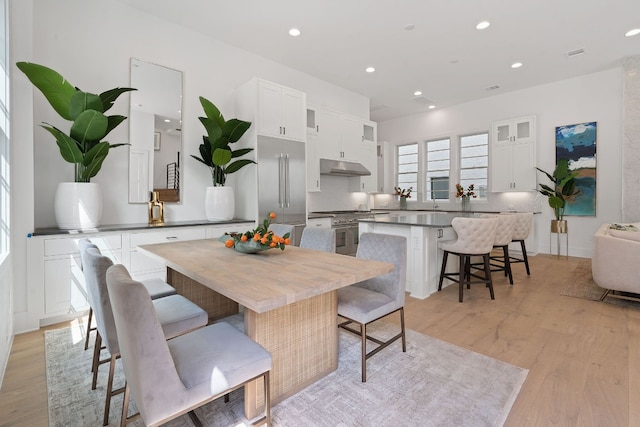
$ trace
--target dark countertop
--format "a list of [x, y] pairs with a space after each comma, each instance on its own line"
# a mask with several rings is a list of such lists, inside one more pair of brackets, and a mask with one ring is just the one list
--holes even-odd
[[234, 219], [226, 221], [218, 221], [194, 220], [184, 221], [166, 222], [162, 225], [150, 225], [146, 223], [101, 225], [95, 229], [73, 230], [66, 230], [55, 227], [47, 228], [38, 228], [33, 232], [26, 237], [50, 235], [64, 235], [87, 234], [106, 232], [137, 230], [144, 230], [183, 227], [210, 225], [224, 225], [238, 223], [254, 222], [253, 220], [241, 219]]
[[411, 213], [407, 210], [407, 214], [399, 216], [393, 215], [378, 215], [374, 218], [366, 219], [359, 219], [358, 222], [364, 222], [384, 224], [410, 226], [418, 226], [438, 228], [444, 228], [451, 227], [451, 222], [453, 218], [463, 216], [475, 216], [474, 212], [455, 213], [449, 212], [425, 211], [417, 213]]

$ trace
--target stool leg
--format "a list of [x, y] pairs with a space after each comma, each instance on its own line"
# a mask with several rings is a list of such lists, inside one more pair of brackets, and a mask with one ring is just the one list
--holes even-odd
[[483, 255], [485, 270], [485, 274], [488, 281], [490, 292], [491, 299], [493, 300], [495, 299], [493, 286], [491, 273], [489, 259], [489, 254], [484, 254], [486, 255]]
[[448, 255], [448, 251], [444, 251], [443, 259], [442, 264], [439, 282], [438, 291], [441, 291], [447, 262]]
[[465, 256], [461, 254], [459, 256], [459, 278], [458, 276], [459, 282], [459, 302], [462, 303], [463, 301], [463, 290], [465, 278]]
[[523, 257], [526, 269], [527, 275], [530, 275], [530, 272], [528, 260], [527, 253], [524, 240], [520, 240], [523, 256]]
[[508, 249], [508, 245], [503, 246], [504, 261], [505, 275], [508, 275], [509, 281], [512, 286], [513, 284], [513, 280], [511, 268], [510, 263], [509, 253]]
[[87, 350], [88, 348], [89, 341], [90, 337], [90, 332], [92, 331], [91, 326], [93, 311], [91, 307], [90, 307], [87, 324], [86, 337], [85, 339], [84, 350]]

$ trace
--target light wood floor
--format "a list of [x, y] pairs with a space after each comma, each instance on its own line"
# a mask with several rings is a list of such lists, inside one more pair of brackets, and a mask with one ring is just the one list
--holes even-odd
[[[527, 369], [529, 374], [508, 418], [506, 426], [640, 426], [640, 310], [559, 295], [579, 259], [539, 255], [530, 259], [532, 275], [527, 277], [522, 263], [514, 266], [514, 285], [510, 287], [504, 278], [494, 274], [496, 299], [491, 302], [487, 288], [478, 285], [465, 293], [465, 301], [460, 305], [456, 286], [449, 287], [425, 300], [407, 298], [406, 319], [408, 328]], [[0, 426], [48, 426], [43, 330], [16, 336], [0, 394]]]

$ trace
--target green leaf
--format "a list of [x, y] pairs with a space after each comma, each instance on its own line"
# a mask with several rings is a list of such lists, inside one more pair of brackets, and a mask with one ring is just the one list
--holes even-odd
[[204, 97], [199, 97], [200, 102], [207, 117], [215, 122], [221, 130], [225, 125], [225, 120], [222, 114], [216, 106]]
[[200, 122], [202, 123], [206, 130], [209, 142], [213, 145], [217, 141], [221, 138], [222, 134], [222, 128], [218, 126], [216, 122], [205, 117], [199, 117]]
[[47, 126], [43, 125], [42, 127], [52, 134], [56, 139], [61, 154], [64, 160], [71, 163], [81, 163], [83, 159], [83, 154], [80, 149], [77, 141], [68, 136], [63, 132], [52, 126]]
[[191, 157], [207, 166], [211, 166], [210, 165], [206, 163], [203, 159], [200, 158], [195, 156], [196, 155], [190, 155]]
[[97, 144], [86, 153], [84, 159], [82, 163], [86, 166], [88, 166], [98, 157], [106, 157], [109, 151], [110, 147], [109, 142], [102, 142]]
[[71, 97], [69, 109], [69, 114], [74, 121], [82, 112], [89, 110], [94, 110], [102, 112], [102, 103], [100, 99], [97, 95], [81, 91], [78, 91]]
[[251, 148], [243, 148], [245, 149], [241, 149], [235, 150], [233, 151], [232, 156], [233, 158], [240, 157], [244, 155], [249, 153], [255, 149]]
[[236, 119], [231, 119], [224, 125], [223, 130], [223, 134], [228, 140], [231, 143], [237, 142], [244, 134], [248, 130], [252, 123]]
[[125, 120], [126, 120], [127, 117], [120, 115], [117, 115], [113, 116], [109, 116], [107, 117], [108, 121], [108, 124], [105, 136], [109, 134], [112, 130]]
[[73, 120], [70, 114], [70, 104], [71, 98], [78, 90], [62, 76], [54, 70], [38, 64], [26, 62], [18, 62], [16, 65], [27, 77], [42, 93], [56, 112], [63, 118], [67, 120]]
[[100, 156], [94, 158], [92, 162], [87, 166], [82, 175], [82, 178], [88, 182], [94, 176], [100, 171], [102, 164], [106, 157], [106, 155]]
[[223, 166], [227, 164], [231, 159], [232, 155], [231, 150], [219, 148], [218, 148], [214, 150], [212, 158], [213, 164], [219, 166]]
[[104, 92], [99, 95], [102, 103], [102, 112], [108, 111], [113, 105], [116, 99], [122, 94], [129, 91], [133, 91], [138, 90], [133, 88], [115, 88]]
[[252, 160], [244, 159], [240, 160], [239, 160], [232, 163], [226, 167], [226, 173], [228, 174], [236, 172], [241, 169], [241, 168], [250, 164], [255, 164], [256, 162]]
[[75, 120], [70, 131], [70, 136], [81, 143], [88, 141], [98, 141], [105, 136], [108, 126], [108, 119], [103, 113], [93, 110], [88, 110], [81, 113]]

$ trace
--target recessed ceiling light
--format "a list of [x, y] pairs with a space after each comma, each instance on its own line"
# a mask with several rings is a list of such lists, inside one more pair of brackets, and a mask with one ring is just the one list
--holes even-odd
[[164, 119], [165, 124], [166, 123], [170, 123], [170, 120], [168, 119]]
[[631, 37], [640, 34], [640, 28], [636, 28], [629, 31], [624, 35], [627, 37]]
[[435, 109], [436, 107], [436, 106], [432, 104], [427, 107], [430, 109]]
[[415, 91], [414, 94], [415, 96], [419, 96], [423, 94], [422, 93], [421, 91]]
[[490, 25], [491, 24], [487, 21], [482, 21], [476, 25], [476, 29], [481, 30], [483, 30], [489, 27]]
[[522, 67], [523, 64], [519, 62], [516, 62], [511, 65], [511, 68], [518, 68]]
[[300, 35], [301, 34], [300, 30], [296, 28], [293, 28], [289, 30], [289, 35], [293, 36], [291, 37], [296, 37]]
[[375, 72], [375, 68], [370, 66], [371, 67], [367, 67], [365, 71], [368, 73], [372, 73]]
[[411, 31], [415, 29], [415, 25], [411, 24], [407, 25], [403, 28], [407, 31]]

